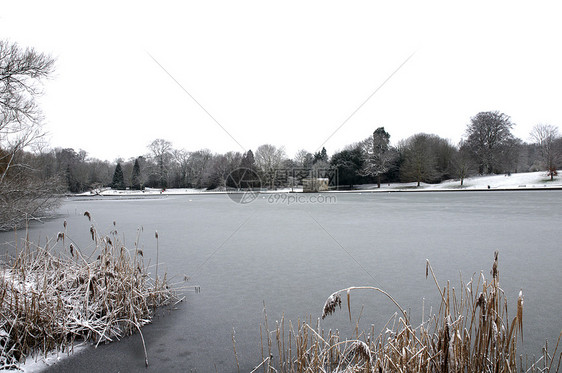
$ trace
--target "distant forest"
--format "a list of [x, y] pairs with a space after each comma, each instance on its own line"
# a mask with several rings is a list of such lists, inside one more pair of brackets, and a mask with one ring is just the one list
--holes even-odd
[[[503, 174], [545, 170], [552, 178], [561, 166], [562, 140], [556, 127], [548, 125], [536, 125], [531, 134], [535, 143], [526, 143], [511, 134], [513, 124], [508, 116], [499, 112], [481, 112], [474, 116], [467, 128], [465, 138], [457, 145], [434, 134], [419, 133], [399, 142], [394, 147], [390, 145], [390, 134], [382, 127], [377, 128], [369, 137], [331, 154], [324, 148], [315, 154], [301, 149], [293, 158], [289, 158], [282, 147], [266, 144], [245, 153], [236, 152], [214, 153], [207, 149], [192, 151], [174, 148], [172, 143], [163, 139], [156, 139], [147, 148], [147, 153], [131, 159], [110, 162], [89, 158], [86, 151], [60, 148], [42, 152], [21, 154], [42, 179], [58, 178], [65, 190], [75, 193], [106, 187], [119, 189], [168, 188], [187, 188], [210, 189], [224, 188], [228, 183], [228, 176], [238, 168], [252, 169], [260, 176], [263, 187], [275, 188], [301, 184], [303, 178], [313, 176], [321, 177], [336, 170], [338, 188], [351, 188], [355, 185], [400, 182], [437, 183], [449, 179], [457, 179], [461, 182], [466, 177], [477, 174]], [[293, 170], [297, 170], [298, 178], [294, 178]]]

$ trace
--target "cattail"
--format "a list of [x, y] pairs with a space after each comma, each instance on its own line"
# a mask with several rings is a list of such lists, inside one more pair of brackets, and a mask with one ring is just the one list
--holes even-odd
[[[157, 231], [155, 231], [155, 237], [157, 241], [156, 244], [157, 244], [156, 253], [156, 266], [155, 275], [156, 285], [158, 284], [158, 276], [159, 258], [159, 242], [158, 240], [159, 236]], [[154, 286], [156, 287], [158, 286]]]
[[349, 317], [350, 323], [351, 321], [351, 317], [350, 300], [350, 289], [348, 289], [347, 292], [347, 304]]
[[57, 236], [57, 240], [56, 240], [57, 242], [62, 239], [63, 241], [64, 239], [64, 234], [63, 232], [59, 232]]
[[93, 240], [95, 240], [95, 229], [93, 225], [90, 227], [90, 231], [92, 239]]
[[352, 347], [352, 351], [370, 364], [372, 363], [372, 357], [371, 352], [368, 345], [365, 342], [357, 340], [358, 341], [355, 341]]
[[89, 212], [87, 211], [85, 211], [84, 214], [84, 216], [88, 217], [89, 221], [91, 221], [91, 216]]
[[521, 289], [519, 293], [517, 304], [517, 312], [518, 326], [521, 333], [521, 339], [523, 342], [523, 327], [522, 323], [523, 323], [522, 319], [523, 315], [523, 302], [524, 304], [522, 289]]
[[497, 271], [498, 263], [498, 251], [495, 251], [494, 254], [494, 261], [492, 269], [492, 275], [493, 279], [497, 280], [498, 276], [498, 269]]
[[335, 312], [336, 306], [339, 306], [341, 310], [341, 298], [340, 294], [337, 292], [335, 293], [334, 293], [326, 300], [323, 311], [322, 318], [323, 319], [327, 316]]
[[478, 299], [476, 305], [476, 309], [479, 305], [482, 309], [483, 307], [483, 312], [485, 312], [486, 304], [486, 298], [484, 294], [485, 293], [480, 292], [478, 295]]
[[68, 221], [64, 220], [63, 225], [66, 230], [67, 227], [67, 222]]

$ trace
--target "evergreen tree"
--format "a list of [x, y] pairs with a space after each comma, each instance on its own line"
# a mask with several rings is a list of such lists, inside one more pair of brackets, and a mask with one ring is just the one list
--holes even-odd
[[242, 157], [239, 170], [233, 175], [235, 179], [238, 186], [241, 186], [249, 188], [257, 188], [261, 187], [261, 181], [257, 174], [257, 170], [255, 158], [252, 150], [248, 150]]
[[328, 158], [329, 159], [325, 148], [324, 146], [321, 150], [321, 151], [315, 153], [314, 155], [313, 164], [315, 164], [320, 161], [327, 162], [328, 162]]
[[253, 154], [252, 150], [248, 150], [243, 156], [241, 162], [240, 167], [249, 169], [255, 171], [256, 169], [254, 154]]
[[361, 175], [360, 174], [360, 170], [362, 169], [364, 160], [363, 159], [361, 150], [359, 146], [355, 146], [336, 153], [331, 157], [330, 163], [337, 171], [339, 185], [349, 185], [349, 189], [353, 189], [353, 185], [359, 183]]
[[113, 177], [112, 186], [112, 188], [120, 190], [122, 190], [126, 189], [124, 179], [122, 168], [120, 163], [117, 163]]
[[138, 158], [135, 161], [131, 177], [131, 185], [132, 189], [139, 190], [141, 189], [141, 172], [139, 163]]

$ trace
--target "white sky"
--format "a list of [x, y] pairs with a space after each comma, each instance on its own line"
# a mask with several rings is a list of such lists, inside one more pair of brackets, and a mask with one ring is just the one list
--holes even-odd
[[[41, 99], [51, 146], [86, 150], [90, 156], [106, 160], [125, 159], [147, 153], [147, 145], [157, 137], [171, 141], [174, 147], [194, 151], [205, 147], [217, 152], [253, 150], [265, 142], [284, 147], [291, 158], [300, 148], [313, 152], [325, 145], [330, 155], [351, 143], [362, 140], [380, 126], [384, 126], [394, 143], [418, 132], [435, 133], [457, 144], [472, 116], [481, 111], [497, 110], [509, 114], [515, 124], [514, 135], [529, 141], [529, 132], [536, 123], [562, 125], [562, 5], [553, 2], [473, 2], [468, 3], [424, 1], [276, 1], [92, 2], [0, 1], [0, 37], [46, 52], [57, 58], [56, 75], [45, 85], [46, 95]], [[414, 52], [410, 60], [325, 143], [332, 133]], [[237, 144], [183, 89], [190, 93], [244, 149]], [[150, 56], [154, 57], [181, 85], [176, 84]]]

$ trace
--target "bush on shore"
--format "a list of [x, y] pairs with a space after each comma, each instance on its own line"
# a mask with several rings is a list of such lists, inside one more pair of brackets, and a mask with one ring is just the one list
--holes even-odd
[[94, 245], [93, 252], [86, 254], [66, 235], [66, 221], [63, 230], [43, 247], [26, 240], [16, 257], [3, 263], [0, 267], [0, 369], [15, 368], [31, 352], [70, 351], [75, 341], [89, 341], [96, 344], [114, 341], [138, 331], [142, 335], [140, 328], [151, 321], [154, 310], [158, 307], [179, 301], [164, 275], [161, 279], [151, 277], [143, 261], [143, 252], [135, 245], [135, 250], [129, 250], [120, 242], [116, 230], [107, 235], [100, 235], [93, 224], [89, 232]]
[[338, 331], [327, 331], [321, 329], [319, 319], [314, 326], [312, 320], [308, 323], [299, 321], [295, 329], [291, 321], [286, 329], [284, 318], [270, 331], [265, 315], [265, 338], [262, 334], [262, 361], [253, 371], [277, 372], [464, 372], [558, 372], [561, 365], [562, 353], [557, 354], [560, 338], [552, 355], [544, 347], [542, 356], [529, 366], [525, 366], [522, 356], [517, 354], [517, 342], [523, 339], [523, 293], [518, 293], [516, 313], [512, 318], [508, 314], [507, 299], [499, 284], [498, 255], [496, 251], [491, 273], [493, 278], [489, 281], [481, 274], [456, 290], [448, 283], [444, 289], [440, 286], [428, 260], [426, 264], [426, 277], [432, 275], [441, 299], [439, 313], [430, 315], [420, 326], [414, 327], [407, 313], [390, 294], [379, 288], [368, 286], [346, 288], [335, 292], [329, 296], [323, 308], [322, 320], [341, 308], [342, 297], [346, 298], [350, 322], [351, 318], [351, 294], [357, 291], [370, 291], [385, 297], [397, 307], [397, 311], [389, 320], [380, 333], [376, 334], [375, 328], [361, 332], [356, 327], [355, 338], [343, 340]]

